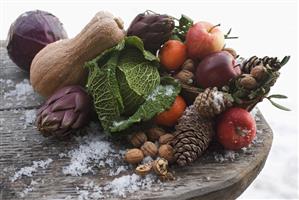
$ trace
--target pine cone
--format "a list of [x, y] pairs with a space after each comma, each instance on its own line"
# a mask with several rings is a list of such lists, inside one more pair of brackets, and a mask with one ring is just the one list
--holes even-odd
[[174, 138], [171, 143], [174, 149], [174, 156], [176, 163], [180, 166], [184, 166], [193, 162], [207, 149], [210, 142], [214, 134], [214, 131], [212, 121], [203, 117], [199, 115], [198, 111], [194, 105], [192, 105], [186, 109], [183, 115], [179, 120], [178, 125], [176, 125], [174, 134]]
[[[286, 56], [280, 61], [275, 57], [270, 57], [266, 56], [262, 58], [259, 58], [253, 55], [252, 57], [244, 61], [241, 68], [243, 73], [239, 76], [230, 82], [229, 88], [229, 92], [232, 96], [237, 106], [242, 107], [250, 111], [257, 103], [261, 101], [266, 97], [269, 92], [271, 87], [274, 85], [280, 74], [278, 70], [287, 63], [291, 56]], [[243, 80], [246, 76], [249, 80]], [[249, 85], [249, 81], [252, 83]], [[256, 81], [256, 83], [252, 82]], [[244, 86], [247, 85], [248, 87]]]
[[243, 73], [249, 74], [254, 67], [260, 65], [271, 69], [275, 71], [278, 71], [281, 67], [287, 63], [290, 58], [290, 56], [285, 56], [281, 62], [277, 57], [270, 57], [266, 56], [262, 58], [258, 58], [257, 56], [252, 56], [252, 57], [244, 61], [241, 68]]
[[218, 91], [216, 87], [212, 88], [208, 88], [203, 92], [198, 95], [194, 102], [195, 107], [197, 108], [198, 112], [202, 117], [211, 118], [212, 118], [226, 110], [228, 108], [232, 106], [233, 99], [230, 94], [220, 91]]

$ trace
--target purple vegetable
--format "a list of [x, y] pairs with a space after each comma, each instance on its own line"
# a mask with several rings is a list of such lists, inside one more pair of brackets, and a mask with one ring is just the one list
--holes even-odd
[[93, 107], [91, 98], [84, 89], [80, 86], [67, 86], [56, 91], [45, 103], [37, 112], [37, 127], [40, 132], [46, 137], [51, 136], [60, 137], [64, 137], [72, 133], [88, 124], [92, 116], [92, 111]]
[[58, 18], [53, 15], [49, 13], [44, 11], [37, 10], [35, 11], [30, 11], [26, 12], [19, 16], [16, 20], [11, 26], [8, 35], [8, 43], [7, 48], [9, 57], [12, 59], [15, 64], [25, 71], [29, 72], [31, 63], [35, 55], [43, 48], [48, 44], [54, 42], [58, 40], [67, 38], [67, 35], [61, 23]]

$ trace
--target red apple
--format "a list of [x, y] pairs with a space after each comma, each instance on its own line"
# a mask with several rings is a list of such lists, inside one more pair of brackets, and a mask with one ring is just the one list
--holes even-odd
[[195, 59], [201, 59], [205, 57], [207, 55], [211, 53], [220, 51], [223, 49], [224, 45], [224, 35], [220, 30], [218, 27], [220, 25], [214, 25], [208, 22], [199, 22], [195, 24], [188, 30], [188, 31], [186, 35], [186, 42], [188, 54], [189, 57]]
[[248, 111], [244, 109], [240, 108], [231, 108], [222, 114], [221, 114], [217, 123], [217, 138], [220, 143], [227, 149], [232, 150], [237, 150], [248, 146], [252, 141], [256, 135], [256, 124], [254, 119]]
[[241, 72], [240, 68], [236, 63], [235, 59], [231, 54], [226, 51], [219, 51], [221, 52], [213, 53], [204, 58], [198, 65], [196, 69], [196, 81], [198, 85], [204, 88], [213, 87], [221, 87], [225, 85], [227, 85], [230, 80], [231, 79], [241, 74]]

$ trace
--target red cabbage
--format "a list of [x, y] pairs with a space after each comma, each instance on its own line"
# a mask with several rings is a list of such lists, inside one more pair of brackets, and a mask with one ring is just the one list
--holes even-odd
[[35, 55], [43, 48], [48, 44], [54, 42], [58, 40], [67, 38], [66, 30], [65, 32], [62, 24], [57, 17], [45, 11], [36, 10], [26, 12], [19, 16], [16, 20], [11, 26], [8, 35], [8, 42], [7, 46], [8, 54], [12, 61], [18, 66], [25, 71], [29, 72], [31, 63]]

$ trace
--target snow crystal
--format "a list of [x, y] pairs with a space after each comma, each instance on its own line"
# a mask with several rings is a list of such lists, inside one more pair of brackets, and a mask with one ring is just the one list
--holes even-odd
[[259, 116], [258, 118], [258, 114], [259, 110], [257, 106], [255, 106], [250, 112], [250, 113], [253, 117], [253, 119], [254, 117], [256, 121], [260, 121], [261, 120]]
[[151, 156], [147, 156], [143, 158], [145, 159], [142, 160], [142, 164], [145, 164], [153, 161], [153, 158]]
[[137, 191], [141, 189], [149, 189], [156, 180], [157, 182], [157, 177], [153, 175], [150, 174], [144, 177], [141, 177], [135, 174], [131, 174], [133, 175], [128, 175], [117, 178], [116, 178], [111, 182], [107, 185], [103, 187], [105, 191], [110, 191], [110, 192], [113, 196], [126, 198], [127, 193], [132, 193]]
[[163, 94], [160, 92], [165, 90], [165, 95], [168, 96], [172, 96], [174, 92], [174, 88], [175, 90], [174, 86], [170, 85], [163, 86], [159, 85], [153, 90], [153, 92], [145, 99], [148, 100], [155, 101], [157, 97], [158, 96]]
[[30, 84], [28, 79], [24, 79], [23, 81], [15, 85], [15, 89], [9, 91], [3, 94], [5, 99], [10, 98], [15, 98], [20, 101], [20, 100], [24, 100], [26, 99], [26, 95], [35, 93], [31, 85]]
[[109, 176], [116, 176], [120, 174], [120, 173], [128, 170], [128, 166], [120, 166], [115, 170], [111, 169], [109, 173]]
[[130, 175], [124, 175], [120, 177], [115, 178], [110, 182], [102, 186], [96, 185], [93, 181], [89, 182], [85, 182], [82, 189], [78, 187], [76, 188], [79, 195], [78, 199], [105, 199], [111, 197], [115, 197], [115, 198], [119, 197], [126, 198], [129, 193], [133, 193], [139, 190], [151, 188], [154, 183], [163, 184], [158, 180], [157, 176], [150, 174], [143, 177], [142, 177], [135, 174]]
[[93, 166], [89, 165], [92, 161], [93, 162], [97, 163], [106, 158], [109, 153], [114, 153], [114, 149], [112, 148], [110, 143], [105, 141], [90, 141], [89, 143], [85, 144], [81, 144], [78, 149], [71, 150], [68, 154], [68, 157], [72, 158], [71, 159], [71, 161], [70, 165], [63, 168], [63, 172], [64, 174], [68, 174], [74, 176], [80, 176], [89, 172], [93, 172]]
[[26, 110], [25, 113], [25, 123], [28, 125], [33, 124], [35, 120], [36, 116], [36, 110], [34, 109], [30, 110]]
[[215, 107], [217, 107], [217, 109], [220, 109], [221, 105], [225, 104], [224, 103], [224, 97], [222, 92], [216, 91], [214, 92], [213, 93], [213, 97], [214, 101], [212, 102]]
[[222, 163], [226, 161], [233, 161], [237, 158], [239, 157], [239, 153], [234, 151], [229, 150], [225, 150], [223, 153], [220, 153], [214, 152], [214, 159], [218, 162]]
[[[117, 166], [115, 166], [118, 163], [123, 162], [122, 157], [123, 150], [114, 150], [116, 149], [111, 142], [107, 141], [104, 134], [99, 134], [100, 130], [100, 126], [95, 123], [91, 123], [86, 129], [88, 135], [81, 137], [76, 138], [79, 144], [78, 148], [74, 149], [70, 151], [66, 154], [59, 154], [59, 158], [66, 157], [70, 157], [70, 165], [63, 167], [63, 173], [67, 175], [78, 176], [88, 173], [94, 173], [94, 167], [104, 167], [106, 166], [110, 168], [116, 169]], [[111, 172], [109, 173], [117, 175], [125, 170], [119, 166], [121, 168]]]
[[38, 184], [38, 182], [33, 180], [31, 180], [31, 182], [29, 186], [25, 187], [23, 191], [19, 193], [20, 197], [23, 198], [30, 192], [34, 190], [34, 187], [33, 186]]
[[14, 84], [12, 80], [8, 79], [0, 79], [0, 83], [5, 84], [9, 87], [12, 87]]
[[53, 160], [49, 158], [47, 160], [33, 161], [33, 165], [22, 168], [14, 174], [14, 176], [9, 179], [13, 182], [19, 179], [23, 176], [33, 177], [32, 176], [32, 174], [35, 172], [37, 172], [38, 168], [46, 169]]
[[174, 92], [174, 88], [175, 90], [174, 86], [170, 85], [166, 85], [165, 88], [166, 90], [165, 95], [168, 96], [172, 96]]

